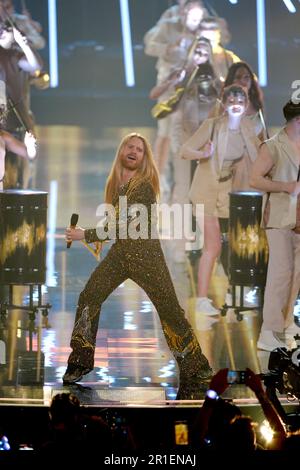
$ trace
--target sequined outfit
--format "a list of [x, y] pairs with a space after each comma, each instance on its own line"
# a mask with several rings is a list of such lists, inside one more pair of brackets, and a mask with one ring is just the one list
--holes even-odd
[[[129, 278], [138, 284], [147, 294], [157, 310], [160, 318], [166, 341], [178, 364], [180, 372], [180, 384], [177, 399], [190, 399], [197, 398], [207, 379], [211, 377], [212, 371], [205, 356], [203, 355], [199, 344], [189, 323], [186, 319], [183, 310], [179, 304], [161, 246], [159, 239], [121, 239], [117, 237], [116, 241], [107, 254], [92, 274], [80, 295], [71, 342], [72, 351], [68, 361], [69, 365], [76, 365], [89, 370], [93, 369], [96, 339], [101, 305], [112, 292], [123, 282]], [[128, 207], [132, 204], [141, 203], [147, 207], [149, 215], [151, 204], [155, 204], [155, 195], [151, 186], [148, 182], [144, 182], [131, 191], [130, 182], [120, 190], [119, 196], [126, 195]], [[85, 230], [85, 238], [88, 243], [99, 240], [95, 229]], [[148, 222], [149, 231], [153, 222], [149, 216]]]

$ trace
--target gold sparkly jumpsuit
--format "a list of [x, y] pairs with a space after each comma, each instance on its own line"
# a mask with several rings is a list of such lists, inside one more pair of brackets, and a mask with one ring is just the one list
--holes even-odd
[[[183, 310], [179, 304], [165, 259], [159, 239], [120, 239], [117, 235], [117, 239], [105, 257], [91, 275], [84, 289], [80, 294], [71, 341], [72, 351], [68, 360], [69, 365], [79, 366], [91, 370], [93, 370], [96, 339], [101, 305], [114, 290], [122, 283], [129, 278], [138, 284], [146, 293], [154, 305], [160, 318], [166, 341], [178, 364], [180, 372], [180, 384], [177, 399], [190, 399], [197, 398], [201, 389], [201, 385], [210, 378], [212, 371], [206, 358], [202, 353], [200, 346], [189, 323], [186, 319]], [[131, 181], [121, 188], [118, 197], [126, 195], [128, 208], [133, 204], [142, 204], [147, 207], [148, 214], [151, 214], [151, 205], [156, 203], [155, 195], [150, 183], [146, 181], [141, 183], [131, 191]], [[99, 240], [95, 229], [87, 229], [85, 233], [85, 239], [89, 243]], [[148, 216], [148, 231], [153, 222]], [[114, 200], [116, 209], [119, 203]]]

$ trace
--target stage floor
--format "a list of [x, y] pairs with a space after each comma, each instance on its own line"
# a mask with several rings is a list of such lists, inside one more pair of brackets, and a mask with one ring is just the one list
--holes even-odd
[[[48, 406], [53, 394], [62, 391], [71, 391], [77, 394], [83, 404], [90, 406], [108, 405], [133, 406], [188, 406], [190, 403], [176, 403], [175, 399], [178, 385], [176, 364], [167, 346], [157, 313], [145, 293], [133, 282], [129, 280], [120, 285], [103, 305], [98, 331], [94, 370], [86, 376], [79, 386], [63, 387], [62, 380], [70, 350], [69, 345], [78, 296], [90, 274], [98, 263], [92, 254], [80, 243], [74, 243], [69, 251], [65, 249], [64, 230], [69, 223], [71, 214], [75, 212], [79, 214], [79, 225], [83, 227], [93, 227], [97, 224], [96, 209], [103, 200], [103, 189], [119, 140], [132, 129], [109, 128], [93, 136], [86, 130], [74, 127], [39, 127], [38, 131], [39, 139], [39, 157], [34, 165], [35, 172], [33, 189], [48, 191], [47, 281], [42, 288], [43, 302], [52, 304], [47, 318], [39, 313], [36, 319], [36, 330], [33, 335], [33, 349], [44, 354], [44, 365], [40, 382], [34, 386], [26, 384], [26, 377], [20, 378], [18, 357], [29, 348], [28, 322], [27, 313], [19, 310], [9, 311], [8, 321], [7, 362], [0, 365], [0, 405], [9, 404]], [[163, 247], [179, 299], [194, 329], [203, 350], [215, 371], [223, 367], [239, 370], [249, 367], [256, 372], [267, 372], [269, 354], [265, 352], [256, 353], [256, 341], [261, 320], [259, 310], [246, 311], [242, 321], [237, 321], [235, 315], [229, 313], [224, 317], [207, 317], [195, 312], [194, 300], [195, 284], [195, 271], [188, 257], [185, 263], [178, 263], [173, 260], [174, 248], [170, 240], [162, 240]], [[223, 304], [227, 288], [227, 279], [219, 263], [214, 271], [211, 296], [219, 307]], [[245, 385], [233, 385], [223, 394], [241, 404], [246, 400], [246, 404], [257, 403], [252, 393]], [[17, 305], [27, 303], [28, 287], [19, 286], [14, 289], [14, 301]], [[155, 129], [137, 129], [144, 134], [153, 142]], [[104, 248], [103, 257], [109, 248], [108, 243]], [[254, 307], [249, 300], [249, 308]]]

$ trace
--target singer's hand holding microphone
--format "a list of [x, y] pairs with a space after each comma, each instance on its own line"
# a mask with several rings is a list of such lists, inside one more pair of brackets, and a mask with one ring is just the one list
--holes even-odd
[[65, 237], [67, 244], [67, 248], [71, 248], [72, 241], [81, 240], [85, 239], [84, 238], [84, 229], [80, 227], [76, 227], [76, 225], [78, 221], [78, 214], [72, 214], [71, 220], [70, 223], [70, 227], [66, 229], [65, 236]]
[[[66, 237], [66, 242], [71, 244], [73, 242], [71, 241], [82, 240], [84, 239], [84, 229], [78, 227], [74, 229], [70, 228], [66, 229], [66, 233], [65, 231]], [[67, 246], [68, 248], [71, 246]]]

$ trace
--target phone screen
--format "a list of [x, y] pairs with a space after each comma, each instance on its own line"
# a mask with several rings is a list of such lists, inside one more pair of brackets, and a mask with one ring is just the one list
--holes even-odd
[[175, 444], [178, 445], [188, 445], [188, 427], [187, 423], [183, 421], [184, 422], [176, 422], [175, 425]]
[[229, 370], [227, 376], [227, 383], [230, 384], [243, 384], [245, 383], [246, 375], [246, 371], [243, 371]]

